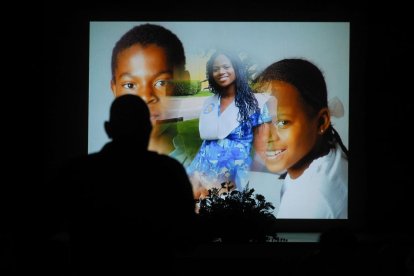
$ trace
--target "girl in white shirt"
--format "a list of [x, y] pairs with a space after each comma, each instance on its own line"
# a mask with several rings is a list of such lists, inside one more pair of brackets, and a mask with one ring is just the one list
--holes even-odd
[[277, 106], [276, 115], [269, 124], [265, 124], [256, 129], [256, 135], [263, 137], [255, 143], [255, 150], [263, 160], [268, 170], [272, 172], [287, 172], [281, 193], [281, 200], [277, 218], [306, 218], [321, 219], [328, 218], [347, 219], [348, 197], [348, 152], [336, 131], [331, 124], [330, 113], [328, 108], [326, 83], [321, 71], [309, 61], [301, 59], [285, 59], [272, 64], [262, 72], [256, 81], [257, 89], [271, 93], [277, 100]]

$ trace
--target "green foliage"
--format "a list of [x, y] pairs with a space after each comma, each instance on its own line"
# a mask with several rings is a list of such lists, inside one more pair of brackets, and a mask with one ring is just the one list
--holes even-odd
[[187, 81], [178, 81], [174, 82], [175, 85], [173, 95], [176, 96], [183, 96], [194, 95], [201, 90], [201, 81], [189, 80]]
[[199, 118], [196, 119], [188, 120], [177, 123], [178, 135], [174, 139], [175, 147], [185, 152], [185, 160], [181, 161], [185, 164], [189, 165], [197, 153], [202, 143], [199, 132]]
[[206, 232], [212, 240], [220, 238], [224, 242], [252, 242], [279, 241], [275, 231], [275, 223], [276, 219], [272, 212], [274, 207], [271, 203], [266, 201], [264, 196], [259, 194], [254, 194], [254, 189], [249, 189], [248, 184], [242, 191], [232, 190], [232, 185], [229, 183], [223, 183], [220, 189], [214, 188], [210, 189], [207, 197], [200, 200], [199, 216], [207, 228]]
[[199, 97], [206, 97], [214, 95], [210, 90], [202, 90], [200, 91], [194, 96]]

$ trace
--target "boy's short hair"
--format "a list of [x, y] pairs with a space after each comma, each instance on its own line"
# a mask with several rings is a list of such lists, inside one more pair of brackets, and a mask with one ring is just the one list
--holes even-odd
[[173, 66], [177, 69], [183, 71], [185, 70], [186, 59], [182, 43], [174, 33], [167, 29], [161, 26], [152, 24], [143, 24], [134, 27], [124, 34], [115, 45], [112, 52], [111, 67], [112, 77], [113, 81], [115, 78], [115, 72], [117, 65], [117, 59], [120, 52], [136, 44], [140, 44], [144, 46], [151, 44], [154, 44], [164, 49], [166, 53], [168, 61], [168, 64]]

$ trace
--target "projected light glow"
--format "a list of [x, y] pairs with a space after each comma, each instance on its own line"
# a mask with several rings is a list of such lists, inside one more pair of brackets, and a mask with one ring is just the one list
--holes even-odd
[[[114, 97], [111, 88], [111, 56], [114, 45], [125, 32], [138, 25], [146, 23], [161, 25], [175, 33], [182, 42], [186, 57], [186, 68], [192, 81], [185, 89], [199, 93], [192, 95], [174, 95], [165, 99], [163, 116], [164, 124], [159, 126], [160, 132], [171, 138], [168, 146], [155, 147], [152, 149], [164, 154], [171, 154], [178, 146], [186, 145], [184, 165], [187, 166], [196, 153], [201, 142], [198, 131], [198, 119], [203, 102], [210, 94], [206, 89], [208, 85], [206, 81], [206, 62], [214, 50], [221, 48], [230, 49], [238, 54], [249, 66], [253, 78], [269, 65], [279, 60], [287, 58], [301, 58], [309, 60], [321, 69], [324, 75], [328, 91], [328, 99], [338, 98], [343, 106], [343, 116], [331, 119], [333, 125], [341, 137], [344, 145], [348, 147], [349, 119], [349, 94], [350, 26], [349, 22], [90, 22], [89, 74], [89, 110], [88, 133], [88, 153], [100, 150], [105, 143], [109, 141], [104, 131], [103, 124], [108, 118], [110, 105]], [[250, 186], [276, 206], [275, 214], [279, 205], [282, 182], [278, 175], [270, 173], [260, 166], [260, 160], [255, 160], [258, 162], [250, 177]]]

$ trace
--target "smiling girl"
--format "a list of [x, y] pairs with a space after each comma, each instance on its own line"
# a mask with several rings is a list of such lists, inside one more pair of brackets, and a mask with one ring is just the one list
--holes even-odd
[[327, 99], [327, 90], [325, 81], [321, 71], [311, 62], [301, 59], [285, 59], [271, 65], [263, 71], [256, 81], [260, 90], [270, 92], [277, 100], [277, 106], [276, 115], [271, 124], [266, 124], [256, 129], [256, 135], [260, 137], [255, 144], [255, 149], [264, 162], [268, 170], [276, 173], [287, 172], [281, 193], [281, 200], [277, 218], [338, 218], [343, 219], [347, 218], [348, 194], [348, 152], [331, 123]]
[[206, 99], [200, 114], [199, 125], [200, 136], [203, 142], [195, 158], [187, 169], [193, 186], [194, 195], [196, 199], [207, 194], [210, 188], [220, 188], [221, 183], [227, 182], [230, 186], [240, 189], [246, 183], [251, 163], [251, 152], [253, 137], [253, 129], [262, 123], [272, 121], [265, 104], [269, 101], [270, 97], [259, 94], [254, 94], [248, 83], [247, 69], [238, 56], [228, 51], [216, 51], [207, 62], [206, 72], [210, 88], [214, 95]]

